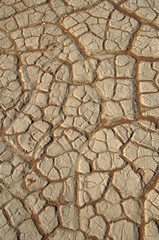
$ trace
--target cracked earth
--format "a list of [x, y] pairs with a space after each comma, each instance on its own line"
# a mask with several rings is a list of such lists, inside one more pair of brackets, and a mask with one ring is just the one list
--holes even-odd
[[159, 101], [159, 0], [154, 0], [0, 0], [0, 7], [0, 240], [140, 240], [159, 240], [159, 235]]

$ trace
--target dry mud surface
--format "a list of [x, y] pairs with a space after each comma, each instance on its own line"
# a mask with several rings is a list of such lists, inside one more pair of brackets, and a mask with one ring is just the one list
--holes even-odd
[[159, 235], [159, 130], [158, 126], [159, 114], [159, 0], [22, 0], [1, 0], [0, 6], [0, 160], [0, 240], [131, 240], [159, 240]]

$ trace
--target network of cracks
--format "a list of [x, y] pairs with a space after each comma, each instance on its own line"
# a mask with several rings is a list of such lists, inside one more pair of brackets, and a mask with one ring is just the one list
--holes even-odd
[[0, 5], [0, 192], [0, 240], [125, 240], [159, 240], [159, 130], [158, 126], [159, 114], [159, 0], [22, 0], [1, 0]]

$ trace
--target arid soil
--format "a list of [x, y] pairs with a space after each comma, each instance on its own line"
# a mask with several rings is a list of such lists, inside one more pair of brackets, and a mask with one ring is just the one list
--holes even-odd
[[159, 240], [159, 117], [159, 0], [0, 0], [0, 7], [0, 240], [142, 240]]

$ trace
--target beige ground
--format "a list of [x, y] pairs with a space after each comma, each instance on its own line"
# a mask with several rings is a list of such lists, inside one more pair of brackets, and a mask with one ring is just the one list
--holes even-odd
[[1, 0], [0, 5], [0, 164], [0, 240], [131, 240], [159, 240], [159, 135], [158, 123], [159, 117], [159, 0], [12, 0]]

